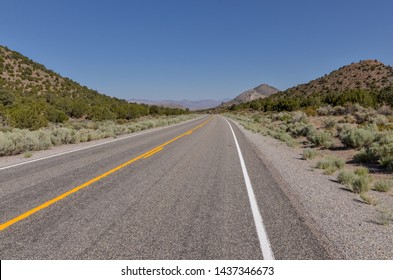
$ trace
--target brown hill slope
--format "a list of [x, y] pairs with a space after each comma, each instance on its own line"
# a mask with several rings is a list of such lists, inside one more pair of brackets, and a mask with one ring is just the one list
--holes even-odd
[[315, 93], [342, 92], [347, 90], [356, 89], [362, 89], [374, 91], [375, 90], [380, 90], [393, 84], [393, 68], [376, 60], [363, 60], [358, 63], [354, 63], [340, 68], [320, 78], [313, 80], [308, 83], [296, 86], [286, 90], [285, 92], [297, 95], [309, 95]]
[[90, 90], [67, 78], [65, 78], [54, 72], [48, 69], [44, 66], [35, 62], [19, 53], [2, 46], [0, 46], [0, 84], [3, 88], [13, 92], [28, 93], [34, 93], [39, 95], [43, 93], [57, 93], [66, 92], [70, 93], [82, 91], [88, 91]]

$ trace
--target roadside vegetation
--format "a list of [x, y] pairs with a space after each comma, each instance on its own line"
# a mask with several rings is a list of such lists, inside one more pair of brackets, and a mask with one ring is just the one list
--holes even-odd
[[54, 146], [84, 142], [121, 135], [159, 126], [165, 126], [196, 117], [198, 115], [190, 114], [188, 109], [171, 108], [152, 105], [130, 103], [126, 101], [99, 93], [79, 84], [52, 71], [22, 55], [5, 47], [0, 46], [0, 156], [6, 156], [20, 154], [27, 158], [33, 156], [32, 151], [48, 149]]
[[194, 118], [200, 116], [196, 114], [187, 114], [189, 115], [172, 116], [146, 117], [132, 121], [105, 121], [73, 120], [60, 124], [52, 124], [44, 128], [32, 131], [27, 129], [9, 128], [0, 130], [0, 156], [5, 156], [23, 154], [27, 158], [33, 156], [32, 151], [45, 150], [55, 146], [66, 144], [73, 144], [101, 139], [111, 137], [115, 138], [121, 135], [127, 134], [151, 128], [166, 126]]
[[224, 115], [236, 120], [248, 130], [278, 139], [288, 146], [298, 149], [304, 160], [308, 160], [315, 168], [323, 170], [323, 174], [332, 175], [350, 191], [358, 195], [360, 200], [370, 205], [379, 205], [380, 201], [375, 197], [377, 193], [393, 196], [393, 182], [392, 178], [393, 168], [393, 111], [390, 106], [384, 105], [374, 108], [367, 108], [357, 104], [347, 104], [343, 106], [325, 106], [313, 109], [311, 112], [309, 108], [292, 112], [264, 112], [252, 110], [243, 110], [228, 112]]

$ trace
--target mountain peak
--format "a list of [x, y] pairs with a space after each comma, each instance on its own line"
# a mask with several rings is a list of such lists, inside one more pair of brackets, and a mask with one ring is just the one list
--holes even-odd
[[260, 85], [244, 92], [239, 95], [232, 100], [228, 102], [223, 103], [220, 107], [226, 107], [239, 104], [244, 103], [255, 100], [260, 98], [264, 98], [271, 95], [276, 93], [280, 91], [278, 89], [267, 84], [260, 84]]

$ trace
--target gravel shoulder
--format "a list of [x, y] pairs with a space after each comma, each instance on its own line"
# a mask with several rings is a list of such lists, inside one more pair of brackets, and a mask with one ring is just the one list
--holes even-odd
[[372, 195], [376, 197], [380, 202], [376, 207], [363, 203], [358, 195], [346, 190], [344, 186], [336, 182], [335, 175], [329, 176], [325, 175], [319, 170], [314, 169], [316, 161], [307, 161], [302, 159], [301, 150], [289, 147], [278, 140], [248, 131], [235, 121], [238, 127], [250, 142], [261, 159], [266, 165], [280, 184], [283, 191], [288, 194], [292, 203], [301, 211], [303, 216], [322, 234], [334, 251], [338, 252], [345, 259], [393, 259], [393, 224], [382, 225], [381, 222], [383, 218], [381, 212], [384, 208], [393, 211], [393, 196], [371, 191]]

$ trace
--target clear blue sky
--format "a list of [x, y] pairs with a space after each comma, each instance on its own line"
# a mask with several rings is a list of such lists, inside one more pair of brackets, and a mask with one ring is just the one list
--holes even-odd
[[346, 0], [311, 0], [307, 1], [297, 0], [254, 1], [250, 0], [123, 0], [94, 1], [82, 0], [13, 0], [1, 2], [0, 33], [0, 43], [23, 54], [55, 71], [80, 83], [103, 93], [121, 98], [174, 99], [201, 99], [208, 98], [219, 99], [234, 96], [261, 83], [266, 83], [283, 90], [294, 85], [306, 82], [347, 64], [365, 59], [378, 59], [386, 64], [393, 65], [393, 0], [352, 1]]

